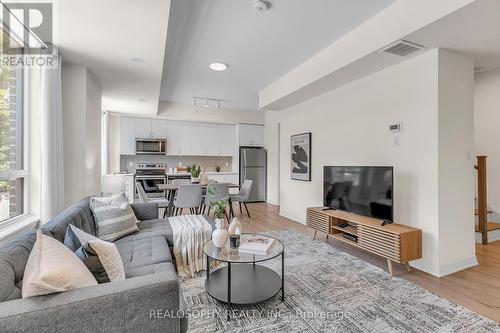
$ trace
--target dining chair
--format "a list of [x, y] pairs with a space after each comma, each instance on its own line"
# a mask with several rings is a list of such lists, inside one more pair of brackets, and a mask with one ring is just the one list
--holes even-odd
[[189, 208], [191, 214], [198, 214], [198, 210], [201, 205], [202, 199], [202, 186], [198, 184], [181, 184], [177, 190], [177, 194], [174, 200], [174, 204], [175, 210], [174, 215], [178, 215], [183, 213], [184, 209]]
[[246, 210], [248, 216], [250, 219], [249, 209], [248, 211], [247, 202], [248, 202], [251, 189], [252, 189], [253, 181], [246, 178], [240, 188], [240, 191], [236, 194], [230, 194], [230, 200], [231, 204], [234, 202], [239, 202], [240, 214], [242, 214], [242, 204], [243, 204]]
[[[208, 184], [203, 204], [204, 206], [202, 211], [203, 215], [207, 206], [208, 208], [207, 215], [210, 215], [211, 207], [211, 202], [218, 201], [222, 200], [229, 197], [229, 183], [215, 183], [211, 184]], [[226, 212], [225, 214], [229, 222], [229, 219]]]
[[167, 214], [169, 204], [169, 200], [162, 198], [150, 198], [145, 191], [141, 183], [140, 182], [136, 182], [136, 188], [139, 198], [139, 202], [142, 203], [148, 203], [150, 202], [158, 204], [158, 208], [164, 208], [163, 218], [164, 217], [165, 218]]

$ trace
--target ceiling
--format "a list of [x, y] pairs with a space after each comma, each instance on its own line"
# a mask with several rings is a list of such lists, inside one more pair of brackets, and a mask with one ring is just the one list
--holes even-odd
[[[254, 0], [212, 0], [208, 1], [192, 0], [172, 0], [161, 87], [160, 100], [191, 104], [193, 96], [229, 100], [220, 106], [230, 108], [254, 110], [259, 109], [258, 92], [275, 80], [334, 42], [369, 18], [390, 5], [395, 0], [270, 0], [271, 8], [264, 12], [257, 12], [252, 5]], [[229, 65], [229, 70], [222, 72], [214, 72], [207, 67], [213, 62], [222, 62]]]
[[[55, 31], [54, 42], [59, 48], [64, 62], [83, 64], [95, 75], [103, 93], [102, 106], [103, 110], [146, 115], [157, 115], [169, 15], [170, 0], [148, 0], [147, 2], [139, 0], [84, 0], [56, 0], [55, 5]], [[142, 58], [144, 62], [133, 62], [130, 58]]]
[[[496, 0], [458, 1], [438, 3], [443, 7], [433, 6], [434, 16], [425, 3], [407, 3], [403, 1], [392, 6], [344, 37], [329, 48], [322, 51], [304, 64], [298, 67], [261, 91], [261, 107], [274, 110], [283, 110], [393, 65], [434, 48], [443, 48], [463, 55], [473, 60], [482, 72], [500, 67], [500, 1]], [[424, 46], [423, 50], [403, 57], [379, 51], [394, 42], [402, 39]], [[366, 48], [355, 54], [351, 51], [360, 45]], [[374, 41], [373, 45], [367, 42], [359, 43], [366, 40], [370, 42]], [[348, 52], [349, 56], [341, 56]]]

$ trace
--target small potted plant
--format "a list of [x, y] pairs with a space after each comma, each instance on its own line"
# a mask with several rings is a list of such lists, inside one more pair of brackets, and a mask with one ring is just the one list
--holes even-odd
[[[228, 200], [227, 196], [221, 200], [217, 201], [214, 200], [209, 203], [214, 210], [216, 228], [212, 234], [212, 240], [214, 244], [218, 249], [224, 247], [228, 239], [229, 235], [228, 231], [224, 227], [225, 225], [224, 220], [226, 207]], [[212, 187], [209, 187], [208, 192], [211, 196], [214, 196], [216, 190]]]
[[192, 168], [191, 169], [191, 182], [194, 183], [199, 183], [200, 179], [201, 169], [201, 167], [196, 165], [197, 164], [193, 164]]

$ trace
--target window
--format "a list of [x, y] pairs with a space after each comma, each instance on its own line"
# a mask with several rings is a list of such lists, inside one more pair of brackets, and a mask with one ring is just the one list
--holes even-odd
[[[25, 174], [24, 167], [23, 130], [23, 103], [22, 94], [23, 90], [22, 77], [22, 69], [9, 67], [2, 65], [0, 67], [0, 224], [11, 218], [24, 213], [25, 202], [24, 197]], [[0, 39], [4, 39], [6, 34], [0, 33]]]

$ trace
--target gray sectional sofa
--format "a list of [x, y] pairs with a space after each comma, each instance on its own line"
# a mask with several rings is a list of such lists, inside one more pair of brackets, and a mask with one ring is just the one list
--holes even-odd
[[[177, 316], [183, 305], [175, 267], [172, 256], [172, 230], [167, 220], [158, 219], [158, 207], [153, 203], [131, 205], [139, 221], [139, 231], [115, 241], [123, 261], [127, 280], [107, 283], [60, 293], [21, 299], [21, 288], [25, 265], [36, 238], [36, 231], [27, 232], [0, 248], [0, 332], [7, 332], [182, 332], [187, 331], [187, 319]], [[44, 232], [63, 242], [67, 226], [72, 224], [91, 234], [96, 235], [96, 225], [89, 206], [89, 197], [69, 208], [41, 227]], [[164, 318], [155, 318], [150, 313], [161, 309]], [[172, 315], [165, 315], [169, 310]]]

